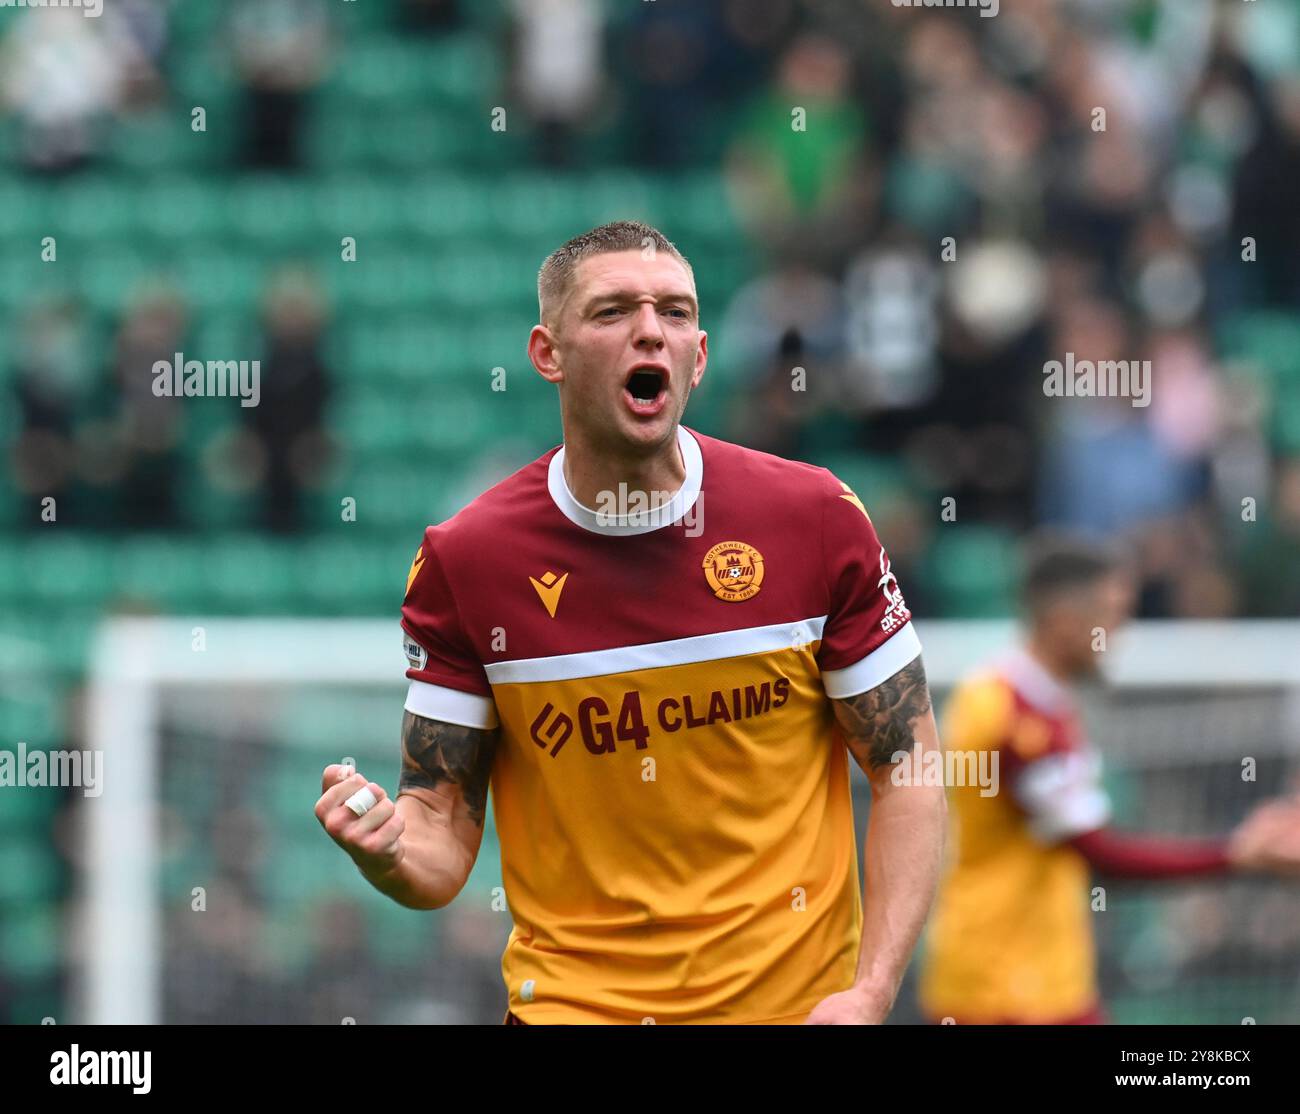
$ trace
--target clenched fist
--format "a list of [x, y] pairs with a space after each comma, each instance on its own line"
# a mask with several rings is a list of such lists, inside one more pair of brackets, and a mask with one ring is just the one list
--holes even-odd
[[[402, 839], [406, 824], [381, 786], [367, 780], [349, 765], [330, 765], [325, 768], [322, 781], [322, 794], [315, 806], [315, 815], [329, 836], [345, 850], [367, 877], [374, 878], [394, 870], [401, 862], [405, 854]], [[378, 803], [359, 817], [344, 804], [355, 792], [367, 787]]]

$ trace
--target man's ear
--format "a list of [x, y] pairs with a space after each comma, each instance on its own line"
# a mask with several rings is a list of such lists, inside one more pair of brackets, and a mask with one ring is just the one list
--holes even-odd
[[558, 343], [555, 334], [546, 325], [538, 324], [531, 330], [527, 345], [527, 353], [536, 371], [548, 382], [557, 384], [563, 381], [563, 372], [559, 362]]
[[696, 362], [691, 384], [691, 390], [696, 389], [704, 376], [708, 358], [707, 343], [708, 338], [707, 333], [701, 331], [697, 351]]

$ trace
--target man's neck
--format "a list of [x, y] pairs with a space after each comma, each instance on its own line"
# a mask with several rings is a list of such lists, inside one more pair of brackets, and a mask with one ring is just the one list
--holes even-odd
[[678, 442], [677, 427], [674, 427], [673, 436], [658, 450], [646, 456], [610, 455], [576, 433], [565, 437], [563, 467], [564, 479], [575, 500], [584, 507], [594, 510], [608, 504], [609, 498], [620, 498], [620, 490], [627, 499], [646, 500], [644, 506], [651, 509], [669, 501], [686, 482], [686, 468]]
[[1063, 686], [1070, 687], [1074, 681], [1073, 674], [1052, 650], [1050, 645], [1031, 634], [1025, 642], [1025, 649], [1030, 658], [1040, 666], [1054, 680]]

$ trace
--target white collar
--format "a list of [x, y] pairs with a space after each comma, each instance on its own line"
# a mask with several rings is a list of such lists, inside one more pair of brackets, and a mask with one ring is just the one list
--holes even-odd
[[1023, 647], [1018, 647], [1006, 654], [1000, 663], [1002, 671], [1028, 701], [1044, 711], [1051, 713], [1062, 712], [1074, 707], [1074, 700], [1067, 686], [1057, 679]]
[[[703, 470], [702, 453], [697, 439], [682, 426], [677, 426], [677, 440], [686, 473], [685, 481], [671, 499], [652, 509], [620, 508], [616, 505], [593, 510], [579, 503], [569, 488], [562, 469], [565, 450], [563, 444], [549, 462], [548, 489], [555, 504], [566, 517], [577, 525], [592, 532], [613, 536], [623, 536], [647, 533], [677, 521], [694, 506], [701, 492]], [[625, 510], [615, 515], [614, 510]]]

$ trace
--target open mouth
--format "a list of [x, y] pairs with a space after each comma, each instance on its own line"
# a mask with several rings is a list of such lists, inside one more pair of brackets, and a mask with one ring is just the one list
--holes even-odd
[[662, 373], [653, 369], [640, 369], [633, 372], [626, 386], [633, 398], [639, 401], [653, 401], [659, 394], [662, 389], [664, 377]]
[[666, 400], [667, 373], [660, 368], [634, 368], [625, 385], [624, 396], [633, 412], [639, 415], [652, 416], [661, 410]]

